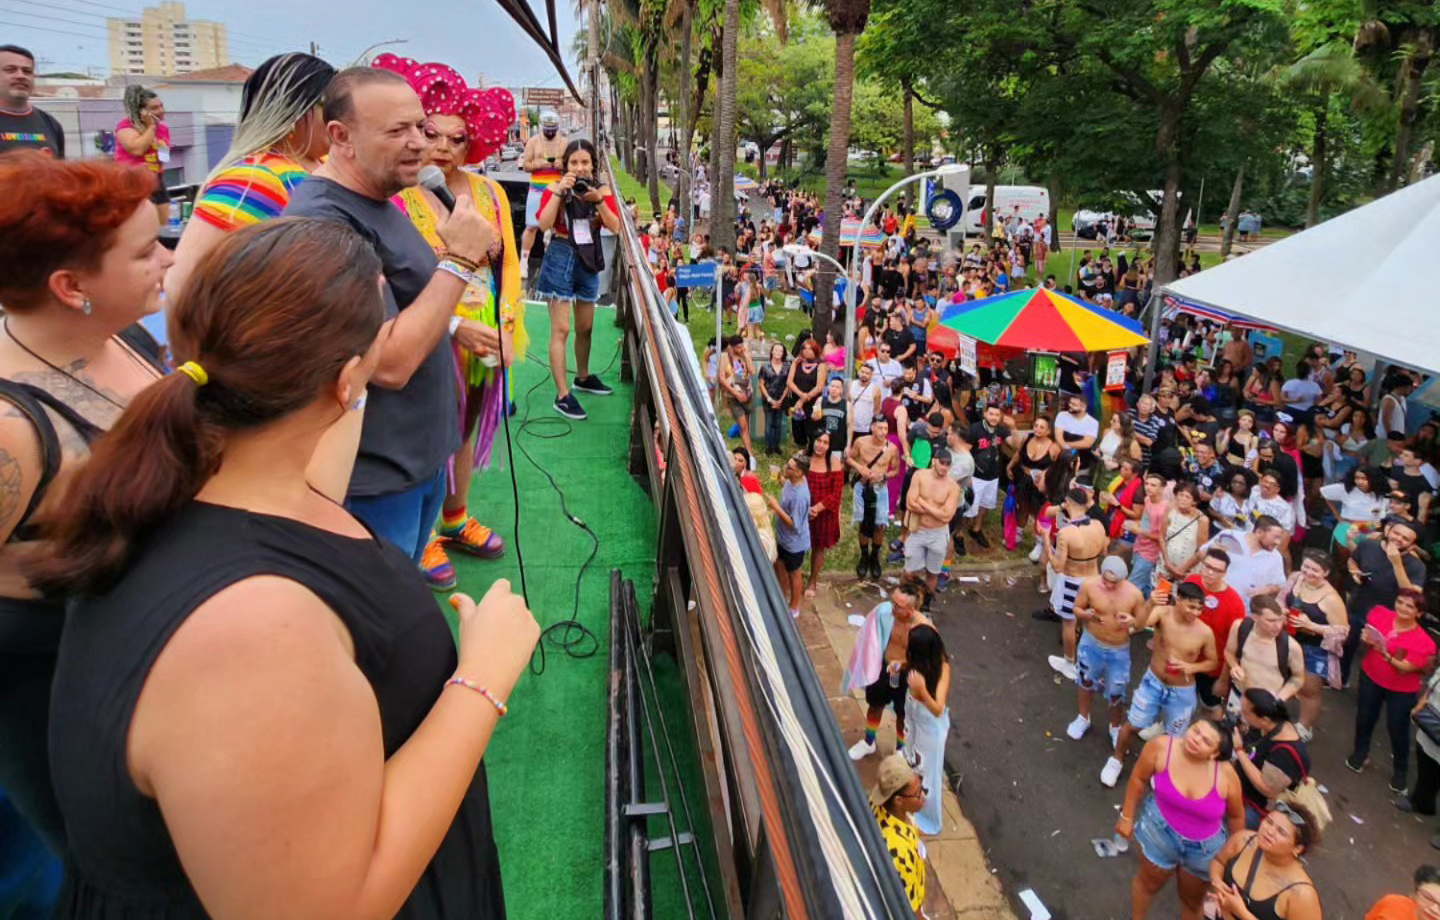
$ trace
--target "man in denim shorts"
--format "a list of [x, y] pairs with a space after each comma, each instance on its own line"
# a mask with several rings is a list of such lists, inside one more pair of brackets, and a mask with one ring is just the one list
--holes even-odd
[[1111, 555], [1101, 563], [1100, 575], [1084, 579], [1074, 602], [1073, 613], [1086, 628], [1078, 643], [1077, 661], [1078, 715], [1067, 728], [1067, 736], [1079, 741], [1090, 728], [1093, 697], [1102, 684], [1109, 707], [1111, 746], [1117, 742], [1124, 715], [1124, 702], [1130, 674], [1130, 634], [1145, 602], [1140, 590], [1127, 580], [1128, 570], [1122, 558]]
[[1122, 727], [1113, 752], [1099, 775], [1104, 786], [1114, 787], [1123, 769], [1125, 756], [1132, 738], [1141, 730], [1158, 721], [1162, 722], [1167, 733], [1178, 738], [1188, 726], [1196, 705], [1195, 675], [1207, 673], [1219, 663], [1214, 634], [1200, 619], [1204, 603], [1204, 591], [1199, 585], [1186, 582], [1176, 588], [1173, 606], [1154, 606], [1140, 628], [1154, 628], [1150, 665], [1133, 696], [1126, 722]]

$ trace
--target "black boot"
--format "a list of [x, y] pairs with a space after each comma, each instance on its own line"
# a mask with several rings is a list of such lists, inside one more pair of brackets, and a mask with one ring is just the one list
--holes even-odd
[[869, 562], [869, 572], [872, 579], [878, 581], [882, 578], [881, 560], [879, 556], [881, 547], [878, 544], [871, 547]]
[[855, 571], [858, 578], [862, 579], [866, 578], [869, 570], [868, 561], [869, 547], [862, 545], [859, 548], [859, 559], [857, 563]]

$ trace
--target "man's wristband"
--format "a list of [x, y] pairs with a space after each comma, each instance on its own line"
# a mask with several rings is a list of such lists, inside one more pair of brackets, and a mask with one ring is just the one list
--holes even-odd
[[448, 326], [448, 334], [452, 337], [456, 334], [461, 322], [461, 318], [457, 315], [450, 318]]
[[475, 281], [475, 276], [473, 272], [451, 258], [447, 258], [439, 262], [436, 266], [436, 271], [444, 272], [452, 275], [468, 285]]

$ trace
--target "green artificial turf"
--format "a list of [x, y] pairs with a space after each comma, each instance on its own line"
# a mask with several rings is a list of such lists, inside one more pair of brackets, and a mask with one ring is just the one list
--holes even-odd
[[[485, 757], [509, 916], [515, 920], [598, 917], [603, 909], [604, 749], [608, 673], [610, 569], [617, 567], [636, 584], [642, 607], [648, 609], [654, 562], [655, 522], [651, 500], [627, 473], [632, 387], [619, 381], [619, 359], [611, 365], [620, 335], [611, 309], [596, 312], [593, 369], [617, 391], [610, 397], [578, 395], [591, 417], [585, 422], [568, 422], [551, 409], [555, 391], [543, 362], [549, 322], [543, 308], [531, 307], [526, 316], [532, 359], [514, 366], [513, 385], [519, 412], [510, 422], [515, 462], [506, 448], [504, 427], [497, 432], [490, 469], [477, 473], [468, 496], [471, 513], [506, 539], [504, 558], [491, 562], [451, 553], [462, 590], [479, 599], [496, 578], [506, 577], [520, 591], [511, 472], [515, 468], [520, 498], [520, 548], [524, 554], [530, 607], [542, 627], [571, 618], [579, 570], [593, 547], [590, 538], [562, 515], [559, 499], [542, 474], [519, 453], [522, 446], [555, 477], [565, 494], [569, 510], [593, 529], [601, 544], [581, 583], [578, 618], [598, 639], [593, 656], [577, 660], [547, 641], [544, 674], [525, 673], [510, 697], [510, 713], [501, 723]], [[527, 413], [530, 419], [554, 419], [522, 432]]]

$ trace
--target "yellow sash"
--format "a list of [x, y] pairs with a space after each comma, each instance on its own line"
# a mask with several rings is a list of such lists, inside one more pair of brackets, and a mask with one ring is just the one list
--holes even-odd
[[[523, 360], [529, 343], [524, 324], [523, 290], [508, 198], [500, 183], [467, 171], [465, 175], [469, 183], [472, 200], [479, 214], [497, 230], [503, 243], [502, 265], [499, 295], [502, 321], [511, 335], [515, 360]], [[496, 288], [494, 275], [489, 265], [482, 265], [476, 272], [476, 282], [468, 285], [454, 313], [464, 319], [473, 320], [494, 328]], [[438, 255], [445, 248], [437, 230], [439, 217], [419, 188], [404, 189], [398, 200], [414, 225]], [[478, 386], [489, 379], [491, 369], [469, 352], [460, 350], [462, 376], [468, 386]]]

